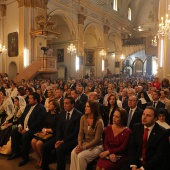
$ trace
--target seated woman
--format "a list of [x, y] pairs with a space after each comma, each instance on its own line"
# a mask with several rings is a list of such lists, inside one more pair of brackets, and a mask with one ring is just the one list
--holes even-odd
[[47, 112], [48, 112], [48, 106], [50, 101], [54, 99], [54, 93], [53, 89], [49, 89], [47, 93], [48, 98], [46, 98], [44, 106], [45, 107]]
[[[60, 105], [58, 101], [54, 100], [50, 101], [49, 104], [48, 109], [49, 111], [44, 119], [42, 131], [43, 135], [45, 135], [49, 133], [53, 134], [54, 133], [56, 132], [57, 123], [59, 119]], [[41, 139], [37, 137], [36, 137], [34, 138], [33, 138], [31, 142], [33, 150], [35, 151], [38, 157], [38, 161], [36, 165], [34, 166], [37, 168], [41, 168], [42, 160], [42, 149], [43, 143], [47, 141], [49, 139], [45, 140]]]
[[111, 94], [108, 98], [108, 106], [105, 107], [105, 113], [103, 117], [104, 125], [106, 128], [108, 124], [112, 125], [113, 123], [113, 118], [112, 118], [115, 111], [118, 107], [117, 102], [116, 96], [113, 94]]
[[11, 97], [10, 98], [7, 90], [0, 90], [0, 97], [1, 101], [0, 106], [0, 146], [2, 146], [9, 140], [7, 139], [6, 138], [6, 134], [8, 133], [8, 129], [6, 125], [7, 123], [12, 122], [13, 115], [13, 111], [14, 107]]
[[105, 132], [105, 134], [104, 147], [105, 151], [101, 152], [99, 156], [100, 156], [100, 159], [98, 160], [96, 170], [120, 170], [123, 165], [127, 160], [127, 146], [131, 133], [130, 129], [126, 127], [128, 118], [128, 114], [125, 109], [119, 108], [114, 112], [113, 119], [113, 125], [108, 126]]
[[167, 112], [166, 109], [161, 108], [159, 109], [158, 110], [158, 118], [157, 122], [158, 124], [166, 129], [170, 130], [170, 126], [166, 123]]
[[138, 107], [142, 109], [143, 111], [146, 107], [148, 102], [152, 102], [151, 101], [148, 95], [145, 91], [141, 91], [139, 94], [140, 97], [138, 101]]
[[98, 157], [99, 153], [103, 151], [102, 142], [102, 135], [104, 128], [103, 122], [100, 116], [98, 102], [89, 100], [86, 104], [85, 111], [85, 115], [82, 116], [80, 122], [80, 127], [78, 137], [78, 144], [75, 149], [71, 152], [71, 161], [70, 170], [86, 170], [87, 166], [87, 164], [93, 160], [94, 159]]
[[11, 143], [10, 140], [9, 140], [12, 129], [13, 129], [18, 126], [19, 119], [24, 111], [26, 104], [25, 100], [22, 96], [18, 96], [14, 98], [14, 107], [13, 112], [14, 116], [13, 117], [12, 122], [7, 122], [7, 121], [3, 124], [6, 129], [0, 131], [0, 142], [2, 147], [0, 147], [0, 153], [5, 154], [9, 154], [11, 150], [10, 143]]

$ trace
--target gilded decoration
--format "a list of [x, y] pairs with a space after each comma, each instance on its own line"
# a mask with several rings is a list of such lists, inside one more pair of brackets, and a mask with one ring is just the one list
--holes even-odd
[[17, 0], [19, 4], [19, 7], [25, 6], [28, 7], [37, 7], [41, 8], [46, 9], [47, 7], [48, 0]]
[[78, 24], [80, 24], [84, 25], [84, 22], [86, 18], [86, 16], [82, 14], [78, 14]]
[[1, 4], [0, 7], [1, 14], [2, 16], [6, 16], [6, 5], [5, 4]]
[[32, 32], [30, 33], [32, 37], [34, 37], [40, 35], [46, 35], [44, 36], [51, 35], [55, 37], [55, 38], [59, 38], [61, 35], [61, 31], [59, 30], [57, 30], [57, 16], [53, 15], [53, 16], [49, 14], [45, 14], [47, 15], [39, 15], [35, 17], [36, 27], [37, 27], [36, 30], [32, 30]]

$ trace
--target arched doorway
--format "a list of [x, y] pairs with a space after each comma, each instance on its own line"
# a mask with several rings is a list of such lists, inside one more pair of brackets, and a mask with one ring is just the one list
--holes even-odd
[[133, 70], [133, 75], [138, 76], [144, 75], [143, 74], [143, 61], [141, 59], [137, 59], [133, 62], [132, 66]]
[[17, 71], [17, 66], [15, 62], [11, 62], [9, 66], [9, 78], [12, 79], [16, 76], [18, 72]]

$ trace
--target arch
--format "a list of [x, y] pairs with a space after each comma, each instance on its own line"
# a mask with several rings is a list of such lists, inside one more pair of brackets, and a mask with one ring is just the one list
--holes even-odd
[[10, 62], [9, 67], [9, 78], [12, 79], [18, 74], [17, 67], [16, 63], [14, 62]]
[[[143, 61], [139, 58], [137, 58], [132, 64], [133, 71], [133, 75], [139, 75], [137, 76], [142, 75], [143, 75], [143, 65], [144, 65]], [[137, 69], [138, 67], [138, 71]], [[141, 63], [141, 64], [140, 65], [140, 63]], [[136, 65], [137, 65], [137, 66], [136, 67]]]
[[76, 14], [75, 14], [71, 12], [71, 14], [65, 11], [59, 10], [61, 9], [57, 9], [55, 10], [50, 12], [50, 15], [57, 15], [59, 16], [65, 21], [69, 28], [70, 32], [71, 35], [75, 35], [75, 38], [78, 39], [78, 29], [76, 20], [75, 21], [74, 17], [76, 18]]
[[92, 23], [87, 24], [84, 29], [84, 40], [85, 38], [86, 33], [90, 30], [92, 30], [95, 36], [97, 42], [98, 48], [99, 46], [104, 47], [104, 35], [103, 37], [104, 33], [103, 35], [103, 30], [101, 30], [97, 24], [92, 22]]
[[118, 34], [111, 32], [108, 37], [108, 40], [112, 42], [113, 42], [113, 43], [115, 46], [115, 52], [122, 52], [122, 45], [121, 38]]

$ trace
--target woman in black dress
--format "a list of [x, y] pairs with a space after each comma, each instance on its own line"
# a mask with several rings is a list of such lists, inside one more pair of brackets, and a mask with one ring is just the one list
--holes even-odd
[[[49, 109], [48, 107], [49, 113], [48, 111], [44, 119], [43, 126], [41, 130], [41, 132], [44, 134], [42, 135], [50, 134], [54, 134], [56, 131], [57, 123], [59, 119], [60, 105], [58, 101], [54, 100], [50, 101], [49, 102]], [[36, 137], [34, 138], [33, 138], [31, 143], [32, 145], [33, 150], [35, 151], [38, 157], [38, 161], [36, 165], [35, 166], [36, 168], [40, 168], [42, 163], [42, 149], [43, 143], [47, 141], [49, 139], [45, 140], [44, 140]]]

